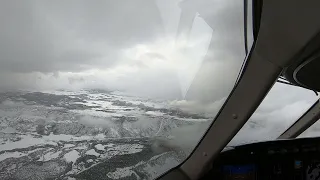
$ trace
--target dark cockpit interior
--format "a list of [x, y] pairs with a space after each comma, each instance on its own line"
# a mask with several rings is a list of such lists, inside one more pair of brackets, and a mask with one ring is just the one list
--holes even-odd
[[254, 179], [271, 180], [289, 179], [298, 180], [303, 180], [320, 179], [320, 138], [305, 138], [307, 139], [286, 140], [282, 140], [249, 144], [235, 147], [221, 153], [212, 165], [212, 170], [206, 175], [204, 179], [243, 180], [256, 180]]

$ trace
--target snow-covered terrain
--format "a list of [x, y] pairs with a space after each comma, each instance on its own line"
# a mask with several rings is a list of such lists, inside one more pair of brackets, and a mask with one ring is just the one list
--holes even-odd
[[177, 128], [205, 122], [210, 119], [198, 114], [192, 114], [173, 107], [164, 101], [156, 101], [98, 90], [90, 90], [74, 92], [66, 91], [34, 92], [9, 92], [0, 94], [0, 179], [113, 179], [153, 179], [181, 162], [186, 156], [184, 149], [166, 147], [160, 146], [158, 140], [164, 141], [173, 137], [171, 131]]

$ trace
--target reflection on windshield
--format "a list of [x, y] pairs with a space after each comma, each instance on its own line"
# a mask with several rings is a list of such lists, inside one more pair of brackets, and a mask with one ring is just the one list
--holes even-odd
[[276, 83], [265, 98], [249, 120], [229, 144], [230, 146], [260, 141], [273, 140], [280, 136], [283, 132], [293, 124], [305, 111], [311, 107], [318, 98], [314, 92], [302, 88], [279, 83]]
[[194, 147], [208, 127], [233, 87], [244, 59], [243, 5], [242, 1], [234, 0], [170, 0], [90, 1], [81, 0], [73, 1], [0, 1], [0, 8], [0, 87], [0, 179], [119, 179], [123, 178], [142, 179], [152, 179], [182, 162]]

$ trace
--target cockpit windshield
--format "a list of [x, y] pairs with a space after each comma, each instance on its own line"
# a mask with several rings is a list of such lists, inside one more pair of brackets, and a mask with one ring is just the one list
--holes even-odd
[[312, 91], [303, 88], [280, 83], [277, 82], [272, 88], [267, 95], [258, 108], [244, 126], [229, 144], [231, 146], [248, 143], [261, 141], [272, 140], [276, 139], [313, 105], [319, 97]]
[[46, 1], [33, 0], [26, 1], [0, 1], [0, 164], [1, 168], [0, 179], [26, 179], [34, 177], [38, 179], [119, 179], [123, 178], [144, 179], [152, 179], [179, 164], [188, 156], [210, 124], [233, 88], [246, 55], [244, 45], [244, 22], [243, 1], [233, 0], [149, 0], [105, 1], [96, 0]]
[[320, 125], [320, 121], [316, 121], [315, 123], [302, 133], [297, 137], [299, 138], [314, 137], [319, 137], [320, 135], [320, 130], [319, 132], [320, 128], [319, 129]]

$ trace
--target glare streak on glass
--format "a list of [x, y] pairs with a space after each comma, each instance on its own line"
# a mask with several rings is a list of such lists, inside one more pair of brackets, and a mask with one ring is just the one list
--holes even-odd
[[262, 102], [258, 108], [247, 122], [232, 140], [229, 144], [231, 146], [249, 143], [276, 139], [278, 137], [297, 120], [307, 110], [311, 107], [318, 98], [314, 92], [299, 87], [287, 85], [286, 84], [276, 83]]
[[152, 0], [102, 1], [98, 0], [42, 1], [37, 0], [23, 1], [0, 1], [0, 162], [1, 168], [0, 179], [26, 179], [30, 178], [43, 179], [118, 179], [122, 178], [141, 179], [153, 179], [182, 162], [190, 153], [211, 123], [232, 89], [238, 75], [245, 56], [244, 47], [243, 2], [236, 0]]
[[252, 0], [248, 0], [247, 9], [248, 13], [247, 11], [247, 39], [248, 51], [250, 50], [253, 44], [254, 39], [253, 36], [253, 28], [252, 30], [253, 25], [252, 6]]

